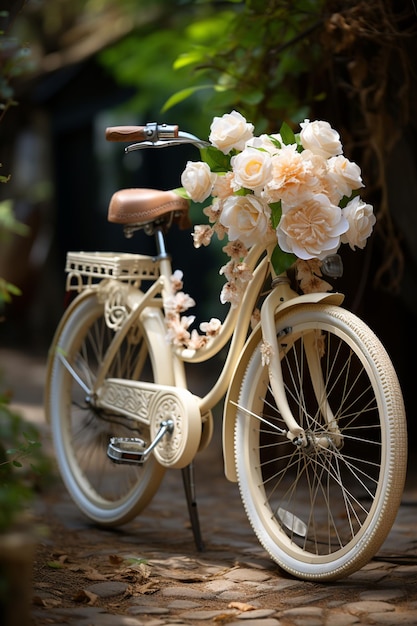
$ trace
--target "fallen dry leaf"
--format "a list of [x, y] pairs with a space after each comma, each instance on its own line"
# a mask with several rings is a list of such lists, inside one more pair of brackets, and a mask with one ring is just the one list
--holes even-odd
[[112, 565], [117, 565], [115, 566], [121, 565], [124, 561], [125, 560], [121, 557], [117, 555], [109, 555], [109, 560]]
[[104, 581], [108, 580], [107, 576], [104, 575], [97, 571], [97, 570], [92, 569], [90, 570], [85, 571], [84, 576], [87, 580], [94, 581]]
[[96, 603], [99, 596], [93, 593], [86, 590], [80, 590], [72, 597], [75, 602], [88, 604], [88, 605], [92, 606]]
[[235, 621], [236, 615], [237, 614], [231, 613], [225, 613], [215, 616], [213, 619], [214, 622], [217, 622], [222, 624], [226, 624], [229, 622]]
[[40, 606], [46, 608], [55, 608], [62, 605], [62, 601], [58, 599], [48, 598], [42, 598], [39, 596], [34, 596], [32, 600], [33, 604], [36, 606]]
[[112, 580], [121, 580], [130, 582], [135, 583], [139, 583], [149, 578], [150, 576], [150, 569], [147, 564], [142, 562], [138, 564], [134, 563], [126, 567], [118, 569], [114, 573], [111, 577]]
[[234, 602], [229, 603], [228, 608], [231, 608], [236, 609], [242, 612], [250, 611], [252, 610], [256, 610], [254, 606], [249, 604], [236, 601], [232, 601]]
[[135, 587], [135, 592], [138, 593], [146, 595], [152, 595], [152, 594], [157, 592], [160, 588], [159, 581], [150, 581], [138, 587]]

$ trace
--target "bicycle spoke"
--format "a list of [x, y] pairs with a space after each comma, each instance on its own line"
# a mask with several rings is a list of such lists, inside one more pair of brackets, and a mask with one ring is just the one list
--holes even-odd
[[59, 360], [77, 383], [85, 392], [87, 395], [91, 394], [92, 388], [86, 385], [83, 380], [78, 374], [61, 352], [57, 351], [57, 355]]

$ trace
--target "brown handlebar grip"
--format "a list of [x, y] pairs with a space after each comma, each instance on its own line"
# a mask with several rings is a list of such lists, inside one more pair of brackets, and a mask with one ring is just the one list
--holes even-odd
[[150, 140], [154, 142], [161, 139], [173, 139], [178, 137], [179, 129], [177, 125], [165, 124], [149, 123], [145, 126], [124, 126], [110, 127], [106, 129], [106, 140], [114, 142], [140, 142]]
[[107, 128], [105, 135], [107, 141], [116, 142], [125, 142], [138, 141], [138, 142], [146, 140], [148, 136], [145, 131], [146, 126], [117, 126]]

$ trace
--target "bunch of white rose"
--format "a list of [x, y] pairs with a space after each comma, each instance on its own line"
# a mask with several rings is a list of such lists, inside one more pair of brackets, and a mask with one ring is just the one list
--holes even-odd
[[321, 259], [337, 251], [341, 243], [348, 243], [352, 249], [364, 247], [375, 222], [372, 206], [362, 201], [358, 196], [351, 199], [343, 209], [339, 205], [343, 198], [350, 198], [355, 190], [363, 187], [360, 168], [344, 156], [338, 133], [325, 121], [304, 121], [298, 136], [294, 134], [291, 144], [280, 134], [253, 136], [254, 127], [237, 111], [213, 119], [209, 141], [213, 147], [230, 157], [230, 168], [225, 172], [212, 171], [207, 162], [188, 162], [181, 178], [182, 184], [190, 199], [200, 203], [212, 195], [214, 204], [206, 212], [213, 227], [196, 227], [194, 235], [195, 246], [207, 245], [214, 231], [221, 237], [226, 233], [230, 242], [238, 240], [248, 248], [259, 242], [270, 243], [275, 240], [282, 251], [304, 260], [316, 258]]
[[[230, 302], [233, 307], [238, 306], [243, 291], [253, 275], [245, 262], [249, 249], [256, 244], [262, 244], [265, 249], [271, 245], [280, 251], [275, 269], [278, 274], [296, 261], [301, 290], [307, 291], [325, 291], [332, 287], [321, 278], [321, 260], [337, 251], [342, 243], [348, 244], [352, 249], [364, 247], [376, 221], [372, 206], [362, 201], [354, 192], [363, 187], [360, 168], [344, 156], [339, 134], [325, 121], [305, 121], [300, 124], [301, 130], [296, 135], [285, 123], [278, 134], [254, 136], [254, 127], [237, 111], [213, 119], [209, 139], [210, 147], [202, 151], [203, 161], [189, 161], [180, 179], [187, 197], [196, 202], [205, 202], [210, 196], [213, 202], [202, 211], [208, 218], [209, 224], [195, 226], [193, 236], [195, 247], [208, 246], [214, 233], [222, 240], [226, 234], [229, 242], [223, 249], [231, 260], [219, 270], [228, 279], [220, 295], [221, 302]], [[166, 313], [169, 340], [175, 345], [198, 350], [221, 331], [221, 323], [216, 318], [199, 326], [206, 336], [187, 330], [195, 317], [180, 315], [195, 303], [181, 291], [182, 281], [173, 275], [174, 295]]]

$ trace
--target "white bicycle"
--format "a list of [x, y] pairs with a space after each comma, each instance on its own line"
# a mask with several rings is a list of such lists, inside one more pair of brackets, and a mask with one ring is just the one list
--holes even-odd
[[[109, 220], [123, 225], [127, 235], [140, 228], [156, 239], [156, 256], [123, 253], [71, 252], [67, 256], [68, 289], [76, 295], [61, 319], [50, 350], [46, 390], [46, 408], [62, 478], [75, 503], [87, 517], [103, 527], [123, 524], [140, 513], [156, 493], [166, 468], [181, 468], [197, 548], [203, 547], [193, 489], [193, 459], [210, 442], [213, 428], [211, 410], [225, 395], [223, 419], [223, 449], [226, 478], [239, 483], [242, 501], [254, 532], [273, 560], [286, 571], [301, 579], [325, 581], [349, 575], [370, 560], [384, 541], [396, 517], [403, 490], [406, 468], [406, 422], [401, 391], [392, 362], [375, 334], [352, 313], [341, 307], [343, 295], [329, 292], [300, 294], [294, 286], [291, 271], [275, 276], [270, 263], [271, 246], [253, 245], [246, 260], [252, 275], [237, 306], [230, 308], [219, 332], [198, 349], [186, 348], [167, 341], [166, 319], [174, 292], [172, 263], [163, 236], [173, 222], [187, 223], [189, 202], [172, 191], [129, 189], [115, 192], [109, 207]], [[168, 125], [149, 124], [142, 127], [120, 127], [107, 130], [108, 139], [136, 142], [126, 150], [171, 146], [187, 142], [199, 147], [207, 145], [197, 138]], [[201, 363], [216, 355], [227, 346], [227, 357], [218, 380], [203, 398], [188, 391], [184, 364]], [[321, 264], [332, 273], [337, 257]], [[255, 325], [250, 317], [257, 307], [261, 317]]]

